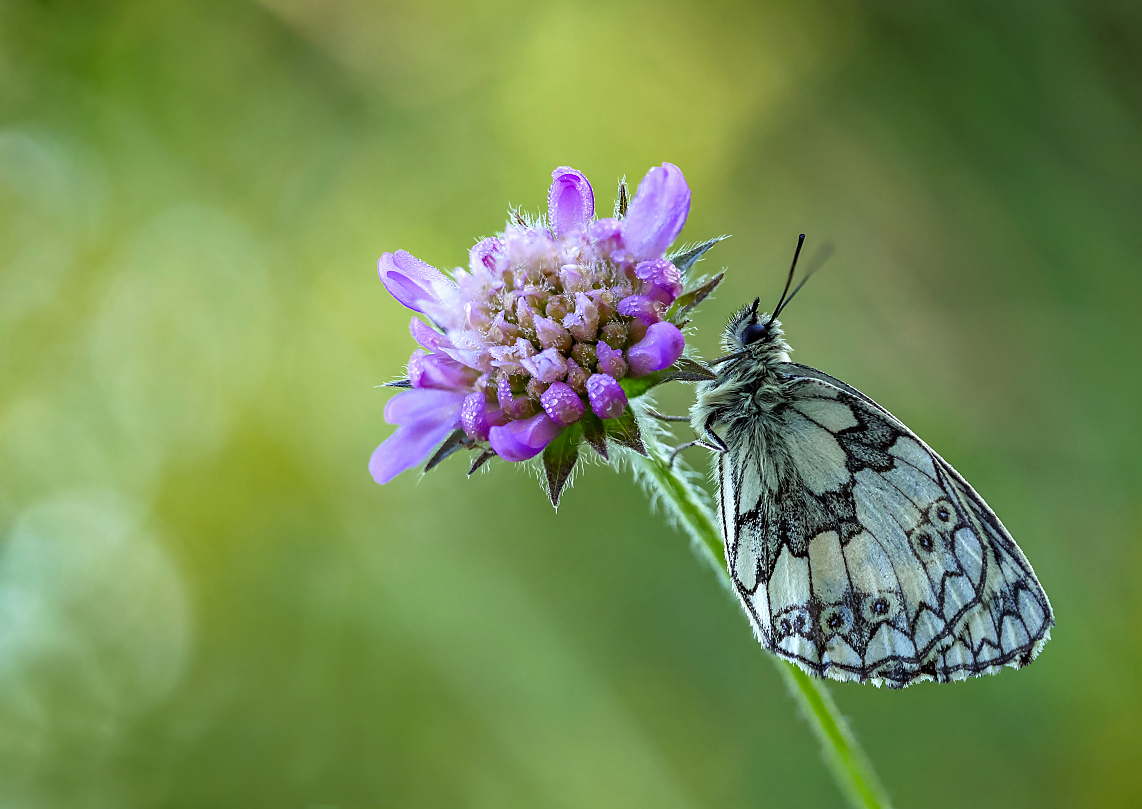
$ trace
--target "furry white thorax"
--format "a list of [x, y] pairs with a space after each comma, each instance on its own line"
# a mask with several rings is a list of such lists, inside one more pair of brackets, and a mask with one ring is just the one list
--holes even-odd
[[[780, 321], [763, 314], [754, 321], [748, 307], [738, 312], [728, 323], [722, 338], [722, 346], [727, 355], [732, 355], [744, 352], [741, 356], [727, 361], [717, 368], [718, 379], [704, 384], [700, 388], [691, 411], [691, 426], [699, 436], [706, 435], [718, 424], [737, 416], [752, 416], [771, 408], [780, 398], [780, 382], [777, 376], [777, 367], [790, 361], [791, 348], [785, 340]], [[768, 326], [763, 337], [747, 346], [743, 341], [742, 334], [754, 322], [764, 323]]]

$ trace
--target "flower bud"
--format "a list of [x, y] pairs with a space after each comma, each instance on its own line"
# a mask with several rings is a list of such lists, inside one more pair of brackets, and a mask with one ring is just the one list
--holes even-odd
[[597, 366], [599, 371], [608, 375], [617, 380], [622, 378], [627, 373], [627, 363], [623, 360], [622, 352], [613, 349], [604, 342], [601, 341], [595, 345], [598, 358]]
[[630, 317], [635, 317], [647, 326], [661, 320], [660, 305], [650, 298], [644, 295], [634, 295], [625, 298], [618, 303], [617, 310], [620, 314]]
[[567, 359], [567, 375], [566, 382], [575, 392], [581, 395], [585, 395], [587, 391], [586, 385], [589, 374], [579, 366], [573, 358]]
[[681, 356], [685, 346], [684, 336], [677, 326], [668, 322], [659, 322], [648, 327], [644, 338], [628, 350], [627, 359], [631, 375], [637, 377], [669, 367]]
[[573, 338], [568, 331], [552, 319], [536, 315], [533, 319], [537, 338], [544, 348], [554, 348], [564, 352], [570, 349], [573, 343]]
[[557, 424], [563, 426], [579, 421], [585, 411], [585, 407], [577, 393], [565, 383], [555, 382], [549, 386], [539, 399], [548, 417]]
[[552, 295], [548, 300], [544, 311], [547, 317], [561, 323], [573, 308], [569, 303], [567, 297], [563, 295]]
[[643, 281], [643, 294], [653, 299], [668, 305], [674, 301], [683, 291], [680, 272], [672, 263], [664, 259], [657, 259], [640, 262], [635, 269], [635, 275]]
[[537, 456], [563, 429], [553, 421], [544, 412], [530, 418], [514, 420], [502, 426], [493, 426], [489, 431], [489, 442], [498, 455], [508, 461], [517, 462]]
[[549, 385], [537, 378], [533, 377], [526, 384], [525, 389], [528, 399], [536, 401], [540, 400], [542, 395], [546, 390]]
[[545, 383], [550, 383], [561, 379], [566, 375], [567, 367], [567, 360], [558, 349], [549, 348], [531, 357], [522, 359], [520, 364], [534, 377]]
[[600, 418], [607, 419], [621, 416], [627, 405], [627, 398], [622, 388], [614, 378], [606, 374], [594, 374], [587, 381], [587, 392], [592, 409]]
[[598, 309], [588, 296], [581, 292], [577, 292], [575, 296], [575, 311], [567, 315], [563, 320], [563, 324], [575, 338], [581, 341], [593, 341], [596, 337], [599, 321]]
[[506, 418], [500, 409], [489, 406], [484, 394], [479, 392], [475, 392], [466, 396], [462, 404], [460, 418], [461, 426], [468, 437], [474, 440], [482, 441], [487, 439], [491, 427], [506, 422]]
[[595, 346], [589, 343], [576, 343], [571, 352], [571, 358], [582, 368], [588, 370], [593, 370], [597, 362], [597, 352]]
[[600, 341], [619, 351], [626, 347], [629, 334], [627, 327], [620, 321], [614, 321], [604, 326], [600, 333]]

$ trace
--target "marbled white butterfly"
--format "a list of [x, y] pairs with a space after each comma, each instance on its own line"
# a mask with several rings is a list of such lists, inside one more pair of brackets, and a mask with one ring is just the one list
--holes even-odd
[[723, 340], [727, 355], [714, 363], [718, 379], [703, 384], [691, 413], [692, 427], [717, 449], [718, 507], [730, 576], [761, 645], [816, 676], [901, 687], [923, 680], [952, 681], [999, 671], [1004, 666], [1021, 667], [1034, 659], [1048, 640], [1054, 621], [1049, 601], [1026, 558], [998, 518], [971, 486], [943, 459], [886, 410], [849, 385], [812, 368], [793, 363], [777, 316], [794, 295], [787, 295], [803, 240], [801, 235], [783, 295], [771, 315], [758, 312], [759, 300], [741, 310], [728, 324]]

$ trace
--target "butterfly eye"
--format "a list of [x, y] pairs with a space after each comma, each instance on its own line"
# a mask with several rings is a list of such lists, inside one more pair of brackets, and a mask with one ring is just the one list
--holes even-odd
[[744, 345], [749, 345], [761, 339], [765, 336], [768, 327], [768, 323], [762, 324], [757, 323], [747, 326], [742, 333], [741, 340]]

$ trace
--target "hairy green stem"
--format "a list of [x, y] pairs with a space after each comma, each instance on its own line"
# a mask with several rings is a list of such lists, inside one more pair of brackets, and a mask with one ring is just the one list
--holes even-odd
[[[792, 664], [771, 656], [787, 686], [822, 745], [824, 758], [839, 788], [852, 806], [867, 809], [887, 809], [892, 806], [870, 763], [823, 682], [813, 678]], [[668, 450], [652, 435], [643, 435], [649, 458], [631, 454], [636, 474], [653, 499], [660, 500], [671, 518], [691, 537], [696, 551], [716, 570], [727, 589], [733, 590], [724, 555], [721, 530], [708, 503], [706, 493], [694, 484], [695, 473], [682, 467], [680, 463], [672, 467], [667, 462]]]

